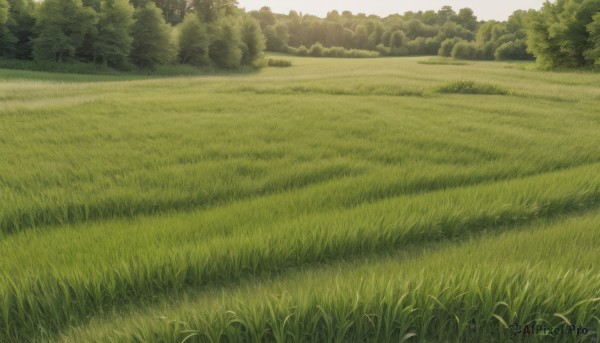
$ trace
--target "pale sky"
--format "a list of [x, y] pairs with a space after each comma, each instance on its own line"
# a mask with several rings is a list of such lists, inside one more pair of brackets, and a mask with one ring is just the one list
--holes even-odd
[[287, 14], [291, 9], [307, 14], [311, 14], [323, 17], [331, 10], [337, 9], [340, 13], [344, 10], [349, 10], [355, 13], [375, 14], [381, 16], [397, 13], [401, 14], [406, 11], [437, 10], [446, 5], [452, 6], [457, 13], [460, 8], [469, 7], [474, 10], [476, 16], [481, 20], [488, 20], [492, 19], [505, 20], [516, 10], [521, 9], [526, 10], [532, 8], [537, 10], [541, 8], [545, 0], [505, 0], [501, 1], [485, 0], [410, 0], [403, 1], [385, 0], [300, 0], [293, 1], [278, 0], [238, 0], [239, 6], [248, 10], [254, 10], [266, 6], [270, 7], [274, 12]]

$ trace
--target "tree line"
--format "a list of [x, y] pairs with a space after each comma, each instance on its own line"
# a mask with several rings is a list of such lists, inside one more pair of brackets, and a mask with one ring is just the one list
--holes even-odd
[[359, 13], [331, 11], [323, 18], [291, 11], [287, 14], [275, 14], [267, 7], [247, 13], [232, 0], [45, 0], [0, 0], [0, 56], [15, 59], [58, 62], [77, 61], [125, 69], [135, 66], [151, 69], [163, 64], [173, 63], [230, 68], [256, 64], [264, 49], [306, 56], [357, 57], [436, 55], [465, 59], [498, 60], [520, 60], [537, 59], [539, 65], [546, 68], [583, 67], [600, 64], [600, 0], [558, 0], [545, 3], [540, 10], [516, 11], [505, 21], [480, 21], [469, 7], [456, 11], [447, 5], [436, 11], [408, 12], [381, 17]]
[[128, 69], [133, 65], [151, 70], [159, 65], [176, 62], [199, 66], [212, 65], [222, 68], [236, 68], [243, 65], [252, 65], [261, 55], [265, 46], [265, 40], [258, 22], [237, 7], [237, 2], [230, 0], [194, 0], [179, 24], [175, 28], [167, 20], [173, 13], [165, 13], [154, 1], [143, 0], [46, 0], [39, 4], [32, 0], [0, 0], [0, 56], [7, 58], [28, 59], [59, 62], [74, 61], [101, 64], [115, 68]]
[[287, 15], [275, 14], [267, 7], [250, 13], [260, 24], [267, 41], [267, 49], [271, 51], [289, 52], [300, 55], [318, 56], [322, 55], [343, 56], [342, 50], [358, 52], [353, 54], [345, 53], [350, 57], [372, 57], [365, 51], [373, 51], [385, 56], [438, 55], [466, 59], [495, 60], [528, 60], [537, 59], [540, 65], [547, 68], [578, 67], [600, 64], [600, 0], [560, 0], [553, 2], [546, 2], [541, 10], [516, 11], [505, 21], [479, 21], [470, 8], [464, 8], [456, 12], [451, 6], [445, 6], [437, 11], [406, 12], [382, 18], [361, 13], [330, 11], [324, 19], [291, 11]]

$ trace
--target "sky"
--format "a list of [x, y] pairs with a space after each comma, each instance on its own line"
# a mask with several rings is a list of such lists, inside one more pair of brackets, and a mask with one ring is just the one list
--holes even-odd
[[385, 16], [395, 13], [403, 13], [407, 11], [432, 10], [439, 10], [442, 6], [449, 5], [457, 11], [461, 8], [468, 7], [474, 10], [476, 16], [481, 20], [506, 20], [515, 10], [522, 9], [526, 10], [531, 8], [540, 9], [545, 0], [505, 0], [501, 1], [487, 0], [409, 0], [405, 1], [383, 0], [300, 0], [293, 1], [277, 0], [238, 0], [239, 6], [249, 11], [268, 6], [276, 13], [287, 13], [292, 9], [305, 14], [311, 14], [323, 17], [331, 10], [337, 9], [340, 13], [344, 10], [349, 10], [355, 13], [375, 14], [381, 16]]

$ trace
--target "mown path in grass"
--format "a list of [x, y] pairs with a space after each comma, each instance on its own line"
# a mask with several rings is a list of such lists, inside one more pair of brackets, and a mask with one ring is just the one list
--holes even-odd
[[[7, 282], [0, 283], [0, 340], [25, 341], [51, 338], [74, 325], [83, 325], [91, 319], [138, 306], [151, 306], [161, 299], [175, 301], [194, 291], [216, 291], [223, 283], [232, 284], [254, 277], [259, 281], [270, 277], [286, 279], [290, 270], [350, 259], [359, 260], [412, 247], [416, 253], [433, 242], [457, 241], [484, 232], [514, 229], [544, 219], [560, 218], [597, 210], [600, 199], [600, 119], [594, 107], [600, 92], [594, 87], [597, 76], [581, 74], [555, 74], [503, 68], [503, 64], [485, 63], [452, 66], [420, 65], [416, 59], [353, 61], [295, 59], [297, 66], [284, 70], [268, 69], [256, 75], [186, 78], [79, 84], [26, 81], [0, 82], [0, 123], [4, 133], [0, 138], [0, 203], [0, 277]], [[449, 84], [470, 90], [508, 89], [507, 95], [446, 94], [432, 93], [422, 96], [400, 92], [405, 89], [434, 89]], [[380, 73], [380, 63], [387, 63], [388, 73]], [[460, 81], [467, 72], [473, 82]], [[433, 338], [437, 333], [420, 328]]]

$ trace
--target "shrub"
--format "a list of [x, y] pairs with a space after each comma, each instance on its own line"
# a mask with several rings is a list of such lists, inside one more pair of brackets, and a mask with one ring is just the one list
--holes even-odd
[[343, 56], [343, 57], [352, 58], [371, 58], [380, 57], [380, 53], [376, 51], [364, 50], [356, 49], [352, 49], [350, 50], [346, 50]]
[[372, 58], [381, 56], [381, 53], [377, 51], [354, 49], [348, 50], [342, 47], [336, 46], [329, 48], [323, 47], [321, 43], [317, 41], [310, 49], [306, 49], [303, 45], [298, 48], [288, 48], [288, 53], [300, 56], [325, 57], [342, 58]]
[[299, 56], [307, 56], [308, 54], [308, 49], [303, 45], [301, 45], [301, 46], [297, 48], [297, 50], [296, 54]]
[[445, 85], [441, 86], [436, 89], [438, 93], [459, 94], [471, 94], [494, 95], [506, 95], [510, 93], [507, 90], [501, 87], [495, 85], [479, 83], [469, 80], [458, 80], [449, 83]]
[[375, 49], [381, 56], [385, 56], [390, 55], [391, 51], [391, 49], [386, 47], [382, 44], [378, 44]]
[[445, 57], [449, 57], [452, 55], [452, 51], [454, 47], [457, 43], [462, 41], [462, 39], [458, 38], [450, 38], [452, 39], [447, 39], [442, 42], [440, 47], [438, 51], [438, 55], [441, 56]]
[[495, 51], [494, 56], [496, 60], [528, 60], [533, 58], [527, 51], [526, 43], [522, 40], [517, 40], [513, 42], [507, 42], [499, 46]]
[[321, 43], [320, 42], [316, 42], [316, 43], [312, 45], [308, 51], [308, 55], [310, 56], [317, 57], [322, 57], [323, 55], [324, 49]]
[[292, 62], [288, 60], [278, 59], [268, 59], [267, 64], [270, 67], [290, 67], [292, 66]]
[[478, 50], [476, 44], [471, 42], [462, 41], [453, 46], [451, 55], [453, 58], [460, 59], [464, 59], [473, 60], [478, 58]]

